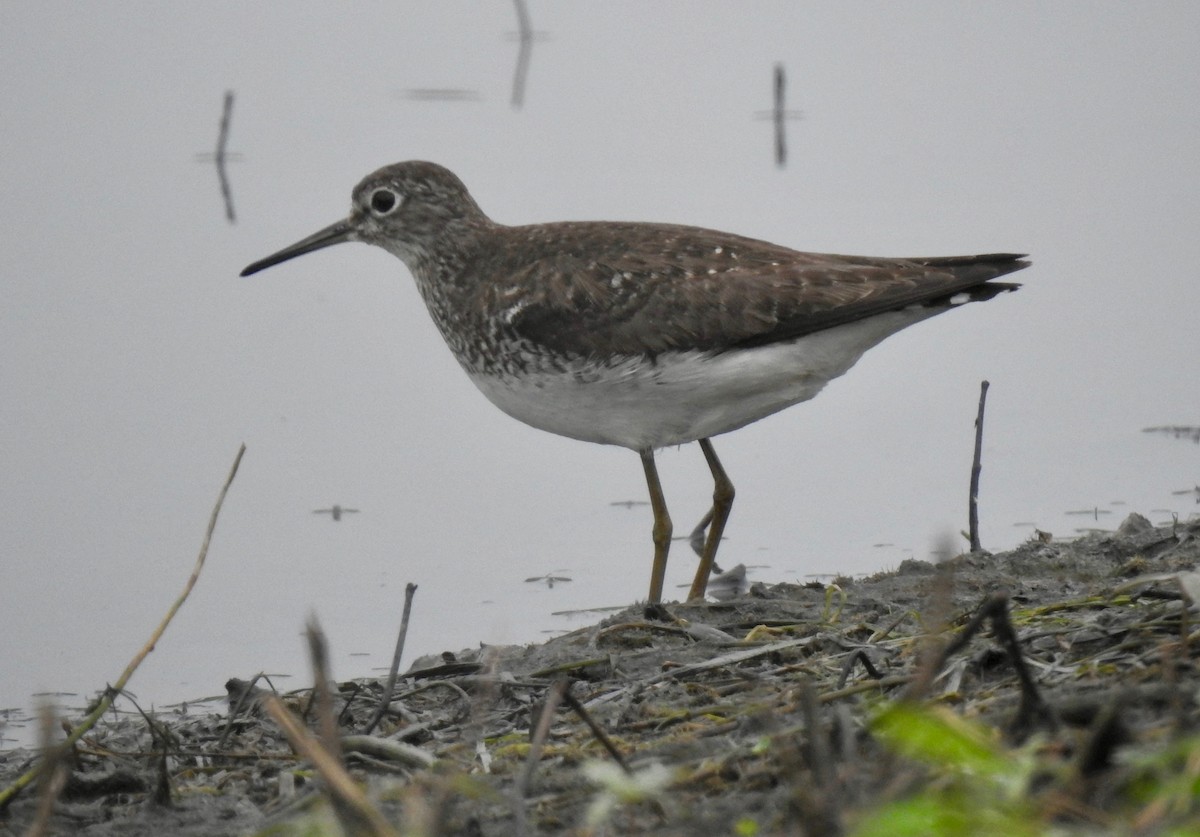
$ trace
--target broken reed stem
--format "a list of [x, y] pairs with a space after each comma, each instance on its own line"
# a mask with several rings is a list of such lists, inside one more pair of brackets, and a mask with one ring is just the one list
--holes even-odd
[[390, 702], [393, 695], [406, 638], [413, 599], [418, 586], [411, 582], [406, 585], [405, 601], [399, 631], [392, 661], [384, 691], [377, 709], [373, 716], [363, 731], [363, 734], [370, 734], [376, 727], [382, 718]]
[[[271, 712], [273, 719], [283, 727], [293, 747], [312, 763], [325, 780], [332, 809], [344, 832], [353, 835], [397, 835], [383, 816], [370, 802], [346, 770], [342, 762], [342, 744], [334, 712], [328, 658], [328, 644], [316, 616], [311, 615], [306, 626], [306, 635], [314, 673], [313, 702], [317, 733], [315, 737], [288, 712], [292, 727], [275, 712]], [[286, 708], [280, 702], [279, 707], [286, 713]], [[303, 735], [296, 738], [297, 728]]]
[[524, 767], [518, 775], [509, 800], [514, 819], [514, 832], [521, 837], [527, 837], [532, 834], [525, 809], [529, 789], [557, 710], [570, 684], [566, 675], [559, 675], [548, 689], [537, 720], [531, 731], [529, 750]]
[[336, 720], [334, 716], [328, 661], [328, 646], [315, 614], [312, 614], [306, 625], [306, 637], [313, 669], [314, 683], [311, 706], [315, 706], [316, 721], [319, 741], [329, 754], [340, 761], [341, 757], [340, 738]]
[[[204, 565], [211, 540], [225, 498], [239, 467], [246, 448], [244, 442], [240, 447], [213, 509], [199, 554], [191, 574], [181, 594], [174, 602], [148, 640], [130, 662], [115, 683], [107, 687], [97, 704], [71, 732], [60, 746], [70, 749], [103, 716], [111, 706], [115, 696], [121, 692], [146, 656], [153, 650], [169, 624], [192, 590]], [[0, 792], [0, 810], [4, 809], [14, 798], [38, 776], [42, 767], [40, 763], [28, 771]]]
[[532, 734], [526, 763], [517, 781], [514, 793], [518, 801], [524, 800], [541, 756], [541, 752], [547, 739], [557, 710], [569, 686], [569, 681], [565, 675], [560, 675], [549, 688]]
[[291, 745], [299, 755], [313, 765], [324, 781], [331, 796], [349, 809], [368, 827], [371, 834], [398, 837], [399, 833], [385, 820], [380, 812], [370, 803], [365, 794], [345, 769], [336, 756], [330, 753], [284, 704], [278, 696], [272, 693], [264, 693], [259, 700], [264, 709], [283, 731]]
[[978, 500], [979, 482], [981, 470], [981, 457], [983, 426], [986, 397], [990, 382], [984, 379], [981, 383], [980, 396], [977, 415], [975, 423], [975, 440], [973, 462], [971, 471], [969, 501], [969, 530], [970, 548], [972, 552], [978, 552], [982, 550], [979, 537], [978, 508]]

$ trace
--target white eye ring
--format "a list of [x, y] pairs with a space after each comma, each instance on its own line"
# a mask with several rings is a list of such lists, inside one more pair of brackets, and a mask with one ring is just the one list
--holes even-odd
[[380, 217], [386, 216], [394, 212], [402, 203], [401, 196], [394, 190], [386, 187], [382, 187], [372, 192], [368, 201], [368, 206], [373, 215]]

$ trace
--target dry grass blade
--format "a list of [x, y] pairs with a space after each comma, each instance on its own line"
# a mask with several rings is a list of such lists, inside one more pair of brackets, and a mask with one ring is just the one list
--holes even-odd
[[[132, 659], [115, 683], [108, 687], [99, 701], [79, 725], [72, 730], [62, 746], [71, 747], [108, 711], [115, 696], [121, 692], [147, 655], [153, 650], [168, 626], [194, 587], [204, 566], [212, 536], [227, 493], [235, 477], [246, 448], [243, 443], [238, 451], [233, 464], [212, 511], [201, 548], [192, 572], [184, 587], [148, 640]], [[37, 775], [40, 768], [36, 767], [23, 774], [9, 786], [0, 791], [0, 810], [7, 806]]]
[[316, 711], [318, 732], [321, 743], [329, 754], [340, 761], [341, 757], [340, 738], [336, 719], [333, 712], [333, 705], [328, 667], [328, 647], [323, 633], [315, 616], [310, 617], [306, 627], [306, 637], [308, 642], [314, 675], [313, 701]]
[[515, 791], [518, 800], [523, 800], [527, 793], [556, 713], [569, 684], [567, 677], [559, 677], [548, 690], [535, 728], [531, 740], [528, 756], [523, 770], [519, 775]]
[[530, 746], [524, 767], [518, 775], [511, 798], [511, 804], [514, 821], [514, 832], [522, 837], [532, 834], [525, 810], [526, 798], [546, 740], [556, 712], [570, 683], [564, 675], [560, 675], [547, 691], [536, 725], [532, 732]]
[[814, 644], [818, 637], [803, 637], [775, 642], [752, 648], [735, 651], [705, 661], [679, 666], [646, 679], [641, 685], [649, 685], [662, 681], [747, 661], [756, 657], [768, 655], [792, 648]]
[[356, 821], [364, 827], [356, 830], [382, 837], [399, 837], [399, 832], [394, 829], [373, 805], [336, 757], [327, 750], [302, 724], [283, 703], [281, 699], [271, 693], [262, 696], [262, 706], [283, 731], [292, 747], [320, 773], [332, 798], [336, 799], [341, 810], [353, 810]]

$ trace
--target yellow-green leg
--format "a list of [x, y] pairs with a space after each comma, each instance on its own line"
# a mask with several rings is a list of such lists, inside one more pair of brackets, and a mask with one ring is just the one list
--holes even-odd
[[713, 504], [711, 514], [711, 521], [698, 568], [688, 596], [689, 600], [700, 599], [704, 597], [711, 572], [715, 562], [715, 557], [732, 505], [735, 494], [734, 486], [727, 476], [717, 456], [710, 440], [706, 438], [698, 440], [714, 479]]
[[654, 517], [653, 540], [655, 549], [649, 595], [649, 603], [661, 603], [668, 554], [673, 529], [655, 464], [652, 450], [645, 450], [640, 452], [649, 490], [651, 505]]

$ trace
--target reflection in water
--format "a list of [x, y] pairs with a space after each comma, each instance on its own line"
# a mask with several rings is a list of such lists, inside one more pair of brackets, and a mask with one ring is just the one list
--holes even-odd
[[573, 580], [569, 577], [558, 575], [566, 570], [555, 570], [546, 574], [524, 579], [525, 583], [544, 583], [549, 589], [553, 589], [556, 583], [567, 583]]
[[343, 514], [359, 513], [359, 509], [341, 507], [335, 504], [329, 508], [313, 510], [313, 514], [330, 514], [334, 522], [340, 521]]
[[402, 98], [419, 101], [460, 102], [465, 101], [480, 101], [482, 97], [474, 90], [451, 88], [413, 88], [397, 91]]
[[215, 152], [196, 155], [197, 161], [215, 163], [227, 218], [231, 224], [235, 223], [236, 219], [226, 165], [227, 161], [236, 161], [242, 159], [242, 154], [227, 151], [227, 147], [234, 97], [234, 92], [230, 90], [225, 93], [222, 118], [220, 123], [218, 140]]
[[508, 34], [519, 42], [519, 50], [514, 72], [511, 102], [513, 109], [521, 109], [523, 102], [533, 44], [535, 40], [542, 40], [548, 37], [547, 33], [533, 30], [531, 20], [524, 0], [513, 0], [518, 18], [519, 32]]
[[1172, 426], [1159, 426], [1144, 428], [1142, 432], [1147, 433], [1158, 433], [1170, 435], [1174, 438], [1178, 439], [1182, 438], [1187, 439], [1195, 443], [1200, 444], [1200, 426], [1184, 426], [1174, 425]]
[[780, 168], [785, 167], [787, 154], [785, 122], [790, 119], [803, 119], [803, 112], [798, 110], [788, 110], [785, 106], [785, 100], [786, 78], [783, 63], [777, 63], [774, 68], [774, 104], [772, 109], [768, 111], [759, 111], [754, 116], [759, 119], [770, 119], [773, 123], [775, 131], [775, 157], [776, 165]]

